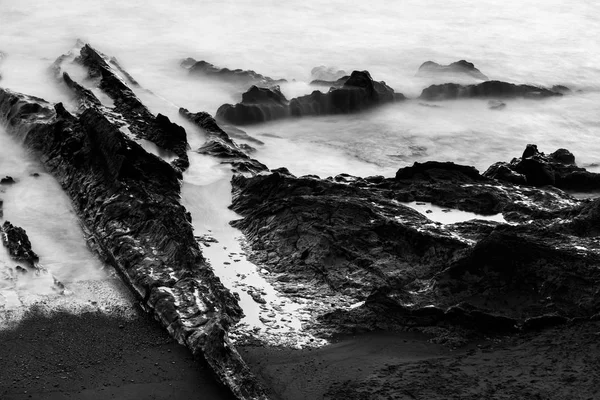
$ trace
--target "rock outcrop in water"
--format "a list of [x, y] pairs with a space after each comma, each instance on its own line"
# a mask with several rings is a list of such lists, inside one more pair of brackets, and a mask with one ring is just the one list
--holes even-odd
[[484, 174], [485, 176], [503, 181], [539, 187], [549, 185], [565, 190], [577, 192], [595, 192], [600, 191], [600, 174], [590, 172], [583, 168], [576, 166], [574, 154], [565, 149], [559, 149], [549, 155], [539, 152], [536, 145], [528, 144], [521, 158], [514, 158], [510, 163], [504, 162], [494, 163]]
[[539, 87], [528, 85], [518, 85], [506, 82], [498, 81], [488, 81], [475, 85], [462, 85], [453, 83], [449, 83], [438, 85], [433, 85], [423, 90], [419, 98], [422, 100], [433, 101], [448, 100], [466, 98], [523, 98], [538, 99], [556, 96], [562, 96], [561, 93]]
[[128, 81], [135, 81], [114, 59], [110, 60], [104, 55], [86, 44], [81, 44], [79, 55], [69, 54], [59, 57], [53, 65], [53, 71], [77, 97], [81, 109], [84, 110], [90, 107], [100, 107], [102, 103], [91, 90], [74, 81], [67, 72], [62, 72], [62, 66], [70, 62], [78, 64], [88, 69], [88, 79], [96, 83], [97, 87], [115, 103], [107, 107], [113, 110], [115, 114], [112, 118], [124, 132], [138, 139], [150, 140], [162, 149], [174, 153], [178, 158], [172, 163], [178, 170], [183, 171], [189, 166], [186, 132], [182, 127], [170, 121], [168, 117], [161, 114], [154, 116], [119, 75], [117, 71], [112, 68], [109, 63], [114, 64]]
[[449, 76], [466, 76], [482, 80], [488, 80], [488, 77], [485, 75], [471, 63], [465, 60], [461, 60], [447, 65], [441, 65], [432, 61], [428, 61], [422, 64], [418, 69], [417, 76], [429, 76], [434, 75]]
[[225, 163], [231, 164], [233, 171], [240, 173], [248, 172], [253, 173], [257, 173], [269, 170], [266, 166], [258, 161], [249, 157], [245, 150], [233, 141], [226, 132], [221, 129], [211, 115], [205, 112], [192, 113], [184, 108], [180, 108], [179, 113], [206, 132], [208, 138], [201, 148], [197, 150], [198, 153], [209, 155], [223, 159]]
[[24, 229], [13, 225], [9, 221], [5, 221], [0, 230], [2, 242], [13, 260], [26, 263], [30, 268], [36, 268], [36, 265], [39, 260], [38, 255], [33, 250], [29, 239]]
[[[39, 158], [49, 172], [53, 174], [69, 196], [86, 232], [89, 245], [115, 268], [143, 303], [179, 342], [187, 346], [197, 357], [206, 361], [221, 381], [240, 399], [265, 399], [264, 393], [229, 340], [227, 334], [229, 327], [243, 316], [235, 297], [226, 289], [207, 264], [194, 237], [189, 214], [180, 203], [180, 171], [174, 166], [147, 152], [130, 136], [122, 130], [122, 122], [137, 118], [138, 122], [130, 121], [140, 135], [175, 127], [158, 117], [154, 117], [126, 85], [108, 68], [104, 57], [87, 45], [82, 48], [77, 61], [89, 68], [91, 77], [99, 79], [99, 87], [113, 98], [115, 105], [111, 109], [88, 100], [90, 92], [78, 83], [66, 84], [80, 101], [78, 114], [69, 113], [62, 104], [51, 104], [39, 98], [0, 89], [0, 119], [7, 127], [7, 131], [16, 137]], [[177, 143], [183, 144], [186, 136], [175, 133], [167, 136], [177, 138]]]
[[272, 86], [287, 82], [285, 79], [274, 79], [251, 70], [247, 70], [222, 68], [217, 67], [212, 64], [205, 61], [197, 61], [192, 58], [187, 58], [181, 62], [181, 66], [189, 71], [189, 74], [195, 76], [201, 76], [213, 79], [216, 79], [230, 83], [247, 87], [251, 85], [266, 86]]
[[322, 66], [314, 67], [311, 71], [311, 77], [313, 81], [336, 81], [349, 76], [349, 75], [346, 71], [332, 67], [328, 67], [321, 65]]
[[[509, 332], [542, 328], [579, 318], [588, 319], [600, 312], [598, 286], [600, 282], [600, 246], [593, 238], [599, 201], [580, 201], [553, 187], [536, 188], [498, 181], [479, 174], [474, 168], [450, 163], [429, 162], [400, 169], [394, 178], [373, 177], [361, 178], [345, 175], [324, 179], [312, 176], [298, 178], [283, 170], [251, 178], [239, 176], [233, 178], [233, 209], [244, 217], [233, 224], [246, 234], [254, 260], [268, 269], [270, 278], [281, 291], [312, 299], [316, 298], [331, 306], [322, 309], [313, 328], [317, 331], [352, 332], [376, 329], [400, 329], [429, 326], [447, 327], [458, 326], [478, 332]], [[450, 224], [433, 222], [405, 204], [412, 201], [424, 202], [485, 215], [501, 213], [509, 223], [475, 220]], [[339, 294], [346, 301], [365, 301], [359, 308], [339, 301]], [[555, 156], [567, 160], [569, 154], [560, 152]]]
[[383, 82], [375, 82], [367, 71], [354, 71], [341, 87], [331, 89], [326, 93], [315, 91], [309, 95], [299, 97], [288, 101], [280, 91], [278, 87], [269, 89], [253, 87], [243, 95], [242, 102], [235, 105], [227, 104], [221, 106], [217, 111], [217, 118], [227, 122], [240, 125], [264, 122], [289, 117], [311, 116], [354, 113], [361, 111], [383, 104], [401, 100], [405, 98], [401, 93], [397, 93]]

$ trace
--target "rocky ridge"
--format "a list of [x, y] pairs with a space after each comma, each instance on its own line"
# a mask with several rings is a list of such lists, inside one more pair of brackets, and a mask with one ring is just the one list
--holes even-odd
[[[61, 104], [52, 104], [38, 98], [0, 89], [0, 120], [6, 124], [8, 132], [19, 139], [38, 156], [47, 170], [52, 173], [70, 197], [88, 236], [88, 243], [105, 261], [116, 269], [149, 311], [153, 313], [174, 337], [211, 366], [219, 380], [241, 399], [264, 399], [264, 393], [226, 336], [228, 328], [243, 316], [236, 299], [222, 284], [205, 261], [194, 237], [189, 215], [180, 203], [180, 169], [147, 152], [122, 129], [121, 121], [130, 121], [132, 129], [140, 135], [157, 131], [166, 138], [175, 137], [177, 143], [187, 145], [184, 136], [167, 132], [164, 125], [141, 104], [133, 92], [114, 72], [101, 54], [85, 44], [75, 60], [88, 68], [93, 79], [98, 80], [100, 89], [114, 100], [114, 107], [103, 106], [90, 90], [63, 73], [65, 83], [79, 102], [78, 113], [72, 114]], [[166, 128], [173, 127], [169, 121]]]

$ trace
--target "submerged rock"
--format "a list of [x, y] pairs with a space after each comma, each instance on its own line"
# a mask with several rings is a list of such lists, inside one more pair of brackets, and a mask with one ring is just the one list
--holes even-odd
[[217, 118], [238, 125], [257, 123], [294, 116], [295, 117], [353, 113], [365, 110], [375, 106], [404, 99], [403, 94], [397, 93], [383, 82], [375, 82], [367, 71], [354, 71], [341, 87], [333, 87], [326, 94], [316, 90], [312, 94], [288, 100], [281, 93], [278, 88], [264, 89], [253, 87], [243, 96], [242, 102], [235, 105], [227, 104], [221, 106], [217, 112]]
[[417, 76], [438, 75], [449, 76], [447, 75], [467, 76], [482, 80], [488, 80], [488, 77], [475, 67], [475, 65], [465, 60], [461, 60], [447, 65], [441, 65], [432, 61], [428, 61], [422, 64], [418, 69]]
[[574, 154], [565, 149], [559, 149], [549, 155], [539, 152], [536, 145], [528, 144], [521, 158], [516, 158], [509, 162], [497, 162], [483, 174], [488, 177], [509, 182], [539, 187], [550, 185], [565, 190], [580, 192], [591, 192], [600, 191], [600, 174], [587, 171], [586, 169], [576, 166]]
[[435, 101], [465, 98], [516, 98], [520, 97], [524, 98], [537, 99], [558, 96], [562, 96], [561, 93], [543, 88], [530, 85], [518, 85], [506, 82], [498, 81], [487, 81], [476, 85], [462, 85], [453, 83], [449, 83], [438, 85], [433, 85], [423, 90], [419, 99], [429, 101]]
[[190, 75], [198, 76], [202, 76], [244, 86], [255, 85], [269, 86], [287, 82], [285, 79], [274, 79], [260, 74], [252, 70], [248, 70], [221, 68], [217, 67], [212, 64], [205, 61], [197, 61], [192, 58], [187, 58], [181, 62], [180, 66], [188, 70]]

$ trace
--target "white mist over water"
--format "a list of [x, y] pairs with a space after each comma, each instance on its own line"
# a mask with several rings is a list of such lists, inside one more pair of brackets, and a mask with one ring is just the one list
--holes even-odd
[[492, 162], [517, 157], [528, 142], [537, 143], [541, 150], [549, 152], [561, 146], [571, 149], [582, 164], [599, 162], [600, 142], [594, 139], [600, 132], [600, 113], [596, 112], [600, 97], [600, 45], [596, 39], [600, 31], [600, 2], [527, 0], [518, 2], [417, 0], [397, 2], [378, 0], [357, 4], [339, 1], [278, 2], [273, 0], [253, 1], [135, 1], [121, 2], [0, 0], [0, 50], [8, 55], [0, 66], [4, 78], [0, 85], [56, 101], [66, 101], [65, 95], [50, 84], [45, 69], [60, 54], [71, 48], [78, 37], [119, 60], [142, 85], [177, 106], [214, 113], [222, 103], [239, 101], [242, 89], [189, 78], [177, 64], [185, 57], [203, 59], [223, 67], [250, 69], [277, 78], [297, 79], [299, 83], [282, 88], [289, 95], [302, 93], [303, 81], [308, 81], [311, 68], [322, 64], [350, 70], [367, 68], [376, 80], [384, 80], [398, 91], [414, 97], [432, 81], [414, 76], [419, 64], [430, 59], [445, 64], [461, 59], [472, 61], [489, 78], [544, 85], [563, 84], [584, 92], [546, 101], [510, 101], [504, 111], [488, 111], [485, 102], [446, 102], [438, 109], [405, 103], [350, 117], [307, 118], [251, 128], [251, 132], [276, 134], [284, 139], [260, 137], [267, 145], [258, 154], [270, 167], [287, 166], [294, 173], [334, 174], [344, 172], [360, 175], [393, 173], [398, 167], [427, 159], [449, 160], [486, 168]]

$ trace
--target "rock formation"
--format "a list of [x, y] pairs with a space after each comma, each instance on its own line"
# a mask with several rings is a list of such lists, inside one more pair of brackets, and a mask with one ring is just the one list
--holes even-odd
[[[148, 140], [165, 150], [173, 152], [178, 157], [172, 164], [180, 171], [186, 170], [189, 165], [187, 154], [187, 140], [185, 130], [180, 126], [170, 121], [168, 117], [160, 114], [154, 116], [129, 87], [109, 63], [115, 64], [120, 72], [125, 70], [113, 59], [111, 60], [88, 45], [82, 44], [79, 55], [69, 54], [59, 57], [53, 65], [53, 70], [59, 80], [62, 80], [78, 99], [81, 111], [91, 107], [98, 108], [102, 103], [91, 91], [73, 80], [67, 72], [62, 72], [61, 66], [66, 63], [73, 62], [88, 68], [88, 76], [90, 80], [97, 82], [97, 87], [110, 97], [114, 103], [111, 108], [120, 119], [119, 123], [120, 127], [135, 138]], [[126, 71], [124, 75], [128, 81], [136, 82]]]
[[[241, 399], [265, 399], [264, 393], [228, 339], [228, 328], [243, 316], [235, 297], [226, 289], [207, 264], [194, 237], [189, 214], [180, 203], [180, 171], [174, 166], [147, 152], [129, 135], [122, 130], [121, 121], [131, 121], [132, 129], [139, 129], [140, 133], [156, 132], [177, 138], [176, 142], [186, 149], [185, 132], [166, 134], [165, 127], [178, 130], [165, 120], [150, 114], [125, 83], [112, 73], [103, 56], [86, 44], [76, 60], [89, 68], [90, 75], [99, 80], [101, 89], [113, 97], [116, 107], [109, 109], [93, 101], [82, 101], [77, 114], [70, 114], [61, 103], [51, 104], [38, 98], [0, 89], [0, 119], [7, 127], [7, 131], [16, 137], [39, 158], [49, 172], [53, 174], [71, 199], [88, 237], [88, 243], [105, 261], [116, 269], [140, 300], [145, 308], [155, 316], [179, 342], [190, 348], [194, 355], [208, 363], [222, 383]], [[88, 92], [78, 85], [67, 85], [78, 99], [89, 99]], [[141, 120], [134, 124], [133, 117]]]
[[[334, 178], [295, 177], [285, 170], [274, 170], [271, 175], [249, 177], [235, 176], [233, 180], [233, 209], [244, 217], [232, 223], [246, 234], [254, 260], [268, 269], [270, 278], [281, 291], [296, 293], [305, 298], [316, 298], [332, 307], [321, 312], [312, 328], [319, 332], [353, 332], [376, 329], [401, 329], [418, 326], [457, 326], [479, 332], [513, 332], [547, 327], [579, 318], [588, 319], [600, 312], [597, 289], [600, 282], [598, 244], [592, 239], [599, 201], [579, 201], [552, 186], [541, 189], [498, 181], [479, 174], [475, 168], [451, 163], [428, 162], [400, 169], [394, 178], [338, 176]], [[406, 205], [409, 201], [420, 201], [486, 215], [501, 213], [509, 223], [474, 220], [452, 224], [435, 223]], [[338, 294], [365, 304], [351, 309], [336, 300]], [[561, 150], [554, 156], [568, 162], [572, 158]]]
[[243, 95], [242, 102], [235, 105], [227, 104], [221, 106], [217, 111], [217, 119], [239, 125], [257, 123], [294, 116], [295, 117], [353, 113], [365, 110], [375, 106], [404, 99], [403, 94], [397, 93], [383, 82], [375, 82], [367, 71], [354, 71], [341, 87], [331, 89], [326, 93], [315, 91], [309, 95], [299, 97], [288, 101], [277, 87], [269, 89], [253, 87]]
[[432, 61], [428, 61], [422, 64], [418, 69], [417, 76], [429, 76], [434, 75], [449, 76], [466, 76], [482, 80], [488, 80], [488, 77], [485, 75], [471, 63], [465, 60], [461, 60], [447, 65], [441, 65]]
[[520, 85], [499, 81], [487, 81], [474, 85], [462, 85], [453, 83], [449, 83], [438, 85], [433, 85], [423, 90], [420, 97], [421, 100], [434, 101], [468, 98], [523, 98], [538, 99], [562, 95], [561, 93], [539, 87], [528, 85]]
[[499, 162], [492, 165], [484, 174], [488, 177], [503, 181], [539, 187], [549, 185], [565, 190], [580, 192], [595, 192], [600, 191], [600, 174], [587, 171], [586, 169], [576, 166], [574, 155], [565, 149], [559, 149], [549, 155], [539, 152], [536, 145], [528, 144], [521, 158], [515, 158], [510, 162]]
[[189, 71], [189, 74], [195, 76], [201, 76], [247, 87], [251, 85], [266, 86], [270, 86], [288, 82], [284, 79], [274, 79], [260, 74], [252, 70], [248, 70], [221, 68], [217, 67], [212, 64], [205, 61], [197, 61], [192, 58], [187, 58], [181, 62], [181, 66]]
[[207, 133], [207, 139], [201, 148], [197, 150], [200, 154], [205, 154], [224, 159], [224, 163], [231, 164], [233, 171], [242, 173], [245, 172], [256, 173], [269, 170], [266, 166], [258, 161], [249, 157], [247, 153], [229, 137], [229, 135], [219, 127], [213, 117], [209, 114], [204, 112], [192, 113], [184, 108], [180, 108], [179, 113], [199, 127]]
[[311, 76], [313, 80], [322, 81], [336, 81], [344, 77], [348, 76], [348, 72], [332, 67], [328, 67], [321, 65], [322, 66], [314, 67], [311, 71]]

